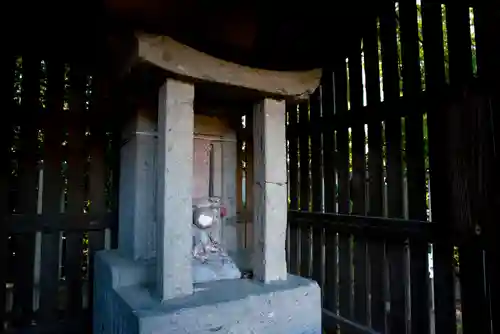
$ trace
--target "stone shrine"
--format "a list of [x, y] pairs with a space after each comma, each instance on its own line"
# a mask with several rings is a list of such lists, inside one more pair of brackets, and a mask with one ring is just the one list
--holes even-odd
[[[277, 92], [253, 94], [253, 167], [254, 173], [253, 196], [253, 248], [246, 262], [238, 255], [242, 250], [237, 241], [235, 212], [237, 152], [234, 130], [227, 126], [202, 128], [204, 116], [195, 111], [195, 83], [208, 77], [203, 72], [204, 55], [196, 53], [198, 61], [182, 48], [182, 56], [172, 61], [183, 65], [173, 68], [154, 52], [158, 44], [139, 39], [139, 52], [145, 60], [164, 69], [167, 76], [157, 95], [157, 110], [145, 109], [137, 110], [123, 132], [121, 155], [119, 226], [119, 249], [99, 252], [95, 257], [94, 333], [220, 333], [321, 334], [321, 292], [317, 284], [311, 280], [287, 274], [285, 247], [287, 224], [287, 189], [285, 119], [285, 101]], [[211, 208], [223, 205], [226, 215], [206, 233], [194, 225], [207, 224], [195, 214], [202, 205], [199, 200], [219, 197], [221, 201]], [[286, 89], [276, 89], [281, 85], [297, 90], [299, 79], [293, 75], [280, 83], [280, 73], [266, 73], [279, 85], [273, 88], [266, 79], [263, 91], [276, 90], [285, 95]], [[251, 76], [238, 76], [240, 69], [224, 63], [234, 72], [234, 80], [225, 83], [252, 89]], [[181, 69], [200, 68], [202, 73], [185, 73], [180, 80], [168, 74]], [[240, 279], [240, 272], [249, 268], [253, 274], [253, 279]], [[213, 264], [222, 258], [226, 263], [215, 270]], [[311, 86], [297, 96], [306, 96]], [[175, 45], [168, 44], [166, 50], [175, 50]], [[219, 124], [225, 124], [220, 117]]]

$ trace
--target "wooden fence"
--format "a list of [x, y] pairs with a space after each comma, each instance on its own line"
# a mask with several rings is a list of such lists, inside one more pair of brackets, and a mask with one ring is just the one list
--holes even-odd
[[[465, 333], [491, 333], [500, 328], [498, 298], [498, 246], [498, 227], [493, 222], [497, 181], [494, 166], [500, 167], [495, 147], [500, 147], [498, 100], [498, 22], [494, 5], [479, 2], [471, 7], [455, 0], [444, 5], [434, 0], [396, 2], [381, 0], [379, 9], [346, 59], [326, 66], [322, 84], [308, 102], [287, 105], [287, 124], [290, 202], [288, 250], [290, 272], [316, 279], [322, 287], [325, 327], [347, 333], [456, 333], [461, 327]], [[34, 328], [50, 333], [85, 331], [92, 297], [92, 253], [116, 242], [116, 200], [119, 146], [117, 124], [101, 96], [100, 79], [58, 59], [48, 59], [29, 53], [0, 64], [4, 91], [0, 96], [4, 116], [0, 125], [0, 262], [6, 270], [0, 270], [0, 325], [7, 330]], [[250, 112], [238, 143], [246, 148], [239, 152], [249, 195], [253, 184], [251, 168]], [[237, 200], [244, 221], [248, 222], [252, 196]], [[460, 274], [460, 299], [457, 305], [455, 282], [457, 267]], [[429, 252], [432, 256], [433, 277], [429, 277]]]
[[484, 3], [471, 7], [461, 2], [450, 2], [444, 5], [432, 0], [396, 2], [380, 1], [379, 11], [347, 58], [326, 69], [321, 86], [307, 102], [287, 105], [287, 120], [290, 208], [289, 216], [288, 259], [290, 272], [312, 278], [323, 287], [324, 327], [344, 333], [490, 333], [499, 328], [498, 317], [492, 316], [499, 306], [495, 304], [495, 250], [493, 236], [484, 231], [496, 231], [492, 209], [495, 191], [495, 147], [494, 125], [498, 125], [497, 98], [491, 90], [492, 78], [488, 72], [497, 68], [492, 57], [499, 54], [492, 32], [494, 16]]
[[111, 246], [115, 241], [116, 212], [117, 144], [112, 121], [101, 99], [99, 80], [88, 73], [83, 72], [59, 59], [47, 59], [31, 54], [13, 57], [2, 65], [2, 105], [0, 176], [0, 262], [2, 266], [0, 273], [0, 323], [2, 330], [26, 330], [30, 328], [43, 332], [83, 332], [91, 322], [87, 311], [92, 302], [92, 256], [96, 250]]

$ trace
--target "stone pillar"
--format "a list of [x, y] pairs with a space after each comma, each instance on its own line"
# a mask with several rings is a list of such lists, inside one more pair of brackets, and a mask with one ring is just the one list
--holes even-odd
[[285, 280], [287, 276], [285, 247], [287, 223], [286, 148], [285, 123], [285, 102], [269, 99], [265, 99], [256, 105], [254, 109], [253, 128], [254, 152], [254, 244], [253, 262], [254, 274], [257, 279], [266, 283], [278, 280]]
[[153, 258], [155, 254], [155, 235], [156, 231], [155, 212], [155, 177], [156, 123], [155, 115], [149, 110], [141, 109], [136, 111], [122, 133], [123, 144], [120, 153], [120, 164], [119, 207], [119, 250], [121, 255], [132, 260], [145, 260]]
[[192, 201], [193, 167], [193, 140], [194, 118], [193, 106], [194, 98], [194, 85], [168, 79], [160, 89], [158, 110], [157, 183], [157, 219], [158, 223], [157, 234], [157, 290], [162, 301], [193, 293], [192, 260]]

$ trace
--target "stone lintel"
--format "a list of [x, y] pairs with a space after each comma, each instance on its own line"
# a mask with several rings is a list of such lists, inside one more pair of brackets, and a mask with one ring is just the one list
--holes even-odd
[[139, 57], [165, 70], [182, 77], [240, 87], [260, 92], [265, 96], [278, 96], [296, 99], [307, 99], [319, 85], [322, 73], [322, 69], [315, 69], [307, 71], [276, 71], [254, 68], [237, 64], [219, 59], [180, 43], [168, 36], [144, 34], [137, 34]]
[[193, 293], [192, 260], [192, 198], [193, 168], [193, 139], [194, 117], [193, 105], [194, 99], [194, 85], [170, 79], [167, 79], [166, 83], [161, 87], [159, 93], [158, 116], [157, 177], [157, 218], [158, 222], [157, 237], [157, 290], [162, 301]]
[[283, 280], [287, 278], [285, 246], [286, 240], [287, 218], [287, 194], [285, 116], [285, 102], [269, 99], [265, 99], [255, 106], [253, 123], [254, 157], [254, 247], [253, 262], [254, 274], [256, 278], [266, 283], [277, 280]]

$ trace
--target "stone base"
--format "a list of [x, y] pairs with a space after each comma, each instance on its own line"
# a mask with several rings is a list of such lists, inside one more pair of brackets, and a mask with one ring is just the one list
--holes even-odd
[[229, 256], [218, 253], [210, 253], [203, 264], [199, 259], [193, 258], [192, 262], [193, 278], [193, 283], [201, 283], [218, 280], [237, 279], [241, 278], [241, 273], [240, 271], [234, 262]]
[[321, 334], [321, 306], [320, 289], [316, 283], [301, 277], [289, 275], [287, 280], [265, 285], [255, 281], [242, 279], [226, 280], [195, 284], [195, 293], [189, 296], [177, 298], [161, 304], [148, 287], [150, 272], [149, 266], [123, 259], [114, 251], [98, 252], [95, 259], [94, 334], [129, 333], [135, 334], [186, 333], [198, 334], [227, 333], [243, 334], [247, 333], [270, 334]]

